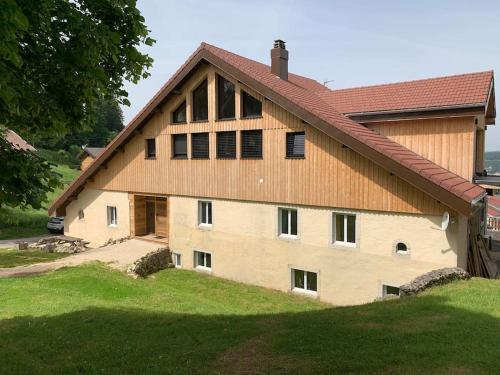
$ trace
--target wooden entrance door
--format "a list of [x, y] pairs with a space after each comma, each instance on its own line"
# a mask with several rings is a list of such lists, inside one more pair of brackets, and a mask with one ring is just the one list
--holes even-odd
[[156, 217], [155, 210], [155, 201], [146, 201], [146, 234], [155, 234], [156, 231], [155, 226]]

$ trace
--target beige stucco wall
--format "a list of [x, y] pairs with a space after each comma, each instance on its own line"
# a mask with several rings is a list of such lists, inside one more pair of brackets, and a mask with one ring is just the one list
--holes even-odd
[[[95, 247], [101, 245], [110, 238], [120, 238], [130, 235], [130, 227], [129, 204], [128, 193], [98, 190], [94, 189], [85, 189], [78, 195], [78, 199], [71, 202], [66, 208], [65, 227], [65, 234], [71, 236], [82, 238], [90, 242], [90, 246]], [[117, 227], [111, 227], [107, 225], [107, 206], [113, 206], [117, 207]], [[80, 209], [84, 209], [84, 219], [80, 220], [77, 215]]]
[[[331, 245], [332, 209], [312, 207], [298, 207], [298, 240], [286, 240], [278, 238], [278, 205], [262, 203], [221, 200], [213, 200], [213, 224], [210, 230], [197, 228], [197, 198], [169, 197], [170, 229], [169, 245], [173, 251], [182, 254], [182, 268], [193, 269], [193, 249], [212, 252], [212, 275], [285, 291], [291, 290], [290, 267], [318, 272], [318, 293], [321, 300], [341, 305], [370, 302], [380, 295], [382, 283], [397, 286], [425, 272], [442, 267], [457, 265], [457, 253], [464, 253], [464, 244], [459, 245], [460, 222], [457, 218], [447, 231], [440, 230], [441, 217], [357, 211], [357, 248], [336, 247]], [[399, 240], [406, 242], [410, 249], [410, 256], [401, 256], [393, 253], [394, 243]]]

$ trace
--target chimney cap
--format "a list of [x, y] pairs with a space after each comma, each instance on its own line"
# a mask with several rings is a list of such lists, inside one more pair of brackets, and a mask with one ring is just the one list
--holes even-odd
[[282, 49], [286, 49], [285, 45], [285, 41], [281, 40], [282, 39], [278, 39], [274, 41], [274, 48]]

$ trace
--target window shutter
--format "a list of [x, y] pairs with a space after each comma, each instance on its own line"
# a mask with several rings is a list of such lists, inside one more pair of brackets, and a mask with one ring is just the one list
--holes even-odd
[[222, 159], [226, 158], [227, 159], [236, 159], [236, 131], [231, 131], [229, 132], [217, 132], [217, 158]]
[[286, 156], [291, 158], [296, 157], [304, 157], [305, 153], [305, 132], [296, 132], [292, 133], [286, 133]]
[[262, 158], [262, 130], [251, 130], [247, 131], [241, 131], [241, 158]]
[[192, 151], [192, 159], [209, 159], [209, 133], [191, 133]]

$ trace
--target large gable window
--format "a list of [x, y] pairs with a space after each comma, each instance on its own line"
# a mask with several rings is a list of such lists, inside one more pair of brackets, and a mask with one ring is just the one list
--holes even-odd
[[241, 131], [241, 158], [262, 158], [262, 130], [250, 130], [246, 131]]
[[247, 118], [258, 117], [262, 116], [262, 103], [258, 100], [246, 92], [242, 90], [241, 95], [242, 99], [241, 100], [242, 111], [241, 116], [243, 118]]
[[191, 133], [191, 149], [192, 159], [209, 159], [209, 133]]
[[227, 80], [218, 74], [217, 79], [217, 87], [218, 109], [218, 119], [231, 119], [235, 118], [235, 87], [233, 83]]
[[172, 113], [172, 123], [186, 123], [187, 119], [186, 118], [186, 101], [183, 101]]
[[187, 157], [187, 134], [174, 134], [172, 137], [172, 157], [178, 159], [186, 159]]
[[305, 132], [290, 132], [286, 134], [286, 158], [303, 158], [305, 155]]
[[208, 82], [206, 78], [192, 93], [193, 121], [204, 121], [208, 120]]
[[217, 146], [217, 159], [236, 159], [236, 131], [226, 131], [224, 132], [216, 132]]

